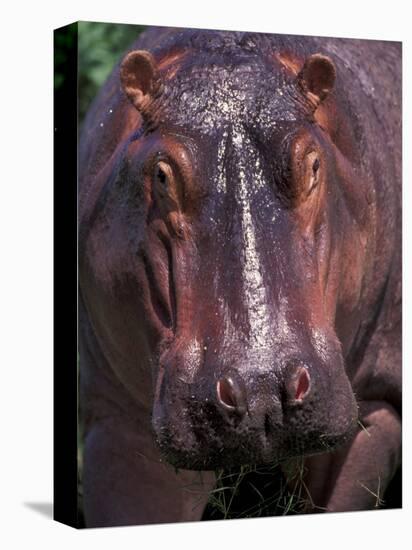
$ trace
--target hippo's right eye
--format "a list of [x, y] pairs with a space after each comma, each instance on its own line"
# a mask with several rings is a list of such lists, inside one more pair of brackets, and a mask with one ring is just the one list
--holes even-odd
[[155, 181], [164, 192], [166, 192], [168, 188], [170, 171], [170, 167], [165, 162], [161, 161], [156, 164], [154, 173], [154, 177]]
[[158, 180], [159, 180], [161, 184], [165, 184], [167, 179], [167, 177], [163, 170], [159, 167], [157, 167], [157, 169], [156, 176]]
[[315, 189], [319, 185], [320, 181], [320, 160], [317, 152], [313, 151], [307, 155], [306, 160], [308, 166], [307, 169], [308, 175], [305, 177], [308, 179], [307, 192], [308, 197]]
[[164, 161], [157, 161], [154, 167], [153, 176], [152, 175], [155, 193], [155, 195], [160, 199], [177, 199], [178, 193], [177, 186], [177, 182], [170, 164]]
[[167, 161], [160, 160], [155, 163], [153, 168], [152, 175], [153, 195], [159, 207], [166, 211], [176, 210], [180, 209], [181, 202], [181, 192], [180, 179], [176, 176], [172, 167]]

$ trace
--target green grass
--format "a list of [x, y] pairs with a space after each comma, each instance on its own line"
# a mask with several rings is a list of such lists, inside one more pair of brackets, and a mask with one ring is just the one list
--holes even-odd
[[266, 517], [284, 515], [291, 515], [301, 513], [311, 502], [303, 480], [304, 473], [303, 458], [295, 463], [293, 473], [289, 473], [287, 480], [278, 462], [268, 466], [243, 466], [234, 470], [217, 470], [216, 475], [217, 480], [216, 487], [210, 494], [207, 508], [205, 514], [205, 519], [232, 519]]

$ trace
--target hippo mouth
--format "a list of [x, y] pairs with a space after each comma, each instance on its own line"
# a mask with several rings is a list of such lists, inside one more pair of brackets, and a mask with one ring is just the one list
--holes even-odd
[[177, 437], [170, 429], [162, 429], [157, 432], [156, 441], [162, 456], [169, 463], [177, 468], [193, 470], [215, 470], [220, 468], [235, 467], [246, 465], [267, 465], [274, 464], [303, 455], [307, 456], [331, 451], [344, 444], [352, 437], [356, 423], [352, 423], [343, 433], [331, 433], [320, 431], [313, 431], [304, 435], [293, 433], [285, 427], [274, 432], [267, 417], [264, 422], [264, 428], [250, 426], [246, 428], [238, 426], [228, 430], [216, 430], [210, 426], [194, 428], [190, 438]]
[[321, 402], [320, 396], [315, 390], [309, 391], [309, 380], [302, 374], [293, 386], [293, 400], [285, 390], [280, 397], [273, 396], [262, 405], [262, 400], [258, 398], [242, 401], [242, 392], [232, 376], [216, 382], [216, 398], [204, 397], [200, 402], [190, 390], [186, 399], [172, 397], [169, 402], [174, 407], [154, 406], [153, 426], [158, 447], [165, 460], [177, 468], [196, 470], [213, 470], [244, 465], [268, 465], [299, 456], [328, 452], [344, 444], [352, 438], [357, 424], [358, 409], [352, 392], [348, 395], [348, 402], [344, 414], [327, 413]]

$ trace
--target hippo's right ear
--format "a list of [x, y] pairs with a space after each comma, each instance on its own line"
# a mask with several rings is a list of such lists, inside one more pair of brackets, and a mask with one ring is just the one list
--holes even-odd
[[144, 50], [135, 50], [127, 54], [123, 60], [120, 67], [120, 77], [123, 90], [129, 99], [138, 110], [142, 112], [152, 97], [156, 80], [156, 63], [151, 53]]
[[326, 97], [333, 88], [336, 77], [336, 69], [332, 60], [326, 56], [318, 53], [309, 56], [306, 60], [303, 67], [297, 77], [298, 83], [305, 94], [312, 103], [316, 106], [320, 104]]

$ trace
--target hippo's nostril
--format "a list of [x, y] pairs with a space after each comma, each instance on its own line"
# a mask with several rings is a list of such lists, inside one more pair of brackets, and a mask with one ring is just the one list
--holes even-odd
[[232, 381], [229, 377], [228, 379], [222, 379], [217, 382], [217, 393], [219, 401], [226, 407], [230, 409], [234, 409], [236, 407], [236, 403], [234, 395], [232, 389]]
[[238, 382], [231, 377], [224, 377], [217, 382], [216, 390], [217, 392], [217, 397], [219, 404], [226, 410], [243, 416], [246, 412], [246, 396], [244, 387]]
[[295, 371], [289, 380], [287, 384], [287, 391], [289, 399], [293, 402], [300, 402], [308, 395], [310, 391], [311, 383], [310, 375], [307, 369], [302, 366], [298, 366]]
[[309, 374], [307, 370], [303, 368], [299, 374], [298, 377], [296, 388], [296, 392], [295, 397], [296, 400], [300, 400], [304, 398], [308, 392], [310, 385], [310, 378]]

